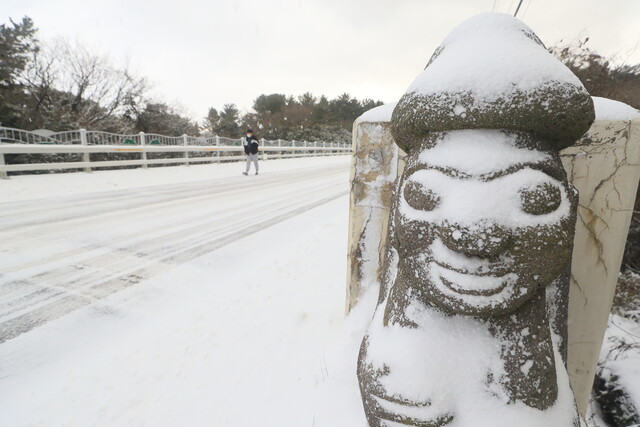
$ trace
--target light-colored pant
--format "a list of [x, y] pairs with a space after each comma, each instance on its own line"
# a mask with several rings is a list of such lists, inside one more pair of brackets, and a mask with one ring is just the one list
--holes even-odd
[[246, 166], [246, 173], [249, 173], [251, 164], [252, 160], [253, 161], [255, 168], [256, 173], [258, 173], [259, 167], [258, 162], [258, 158], [259, 154], [257, 153], [255, 154], [251, 154], [247, 155]]

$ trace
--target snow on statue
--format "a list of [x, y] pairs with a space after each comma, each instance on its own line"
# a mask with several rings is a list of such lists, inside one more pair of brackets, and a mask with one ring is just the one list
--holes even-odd
[[581, 425], [566, 371], [566, 323], [571, 254], [576, 214], [577, 192], [569, 185], [558, 153], [586, 132], [594, 119], [593, 102], [577, 78], [547, 51], [536, 35], [520, 21], [504, 14], [481, 14], [457, 27], [436, 51], [425, 69], [414, 81], [393, 112], [392, 131], [396, 142], [407, 154], [407, 164], [394, 192], [384, 277], [374, 318], [362, 343], [358, 364], [358, 376], [366, 415], [370, 426], [471, 427], [572, 427]]

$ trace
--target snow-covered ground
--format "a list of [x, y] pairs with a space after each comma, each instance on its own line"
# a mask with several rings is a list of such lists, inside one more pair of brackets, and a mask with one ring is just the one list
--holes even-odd
[[344, 320], [347, 223], [348, 157], [326, 158], [263, 161], [260, 176], [239, 176], [239, 164], [199, 166], [44, 176], [15, 177], [0, 184], [0, 338], [0, 426], [176, 426], [364, 426], [355, 373], [356, 352], [370, 304], [361, 304], [354, 316]]

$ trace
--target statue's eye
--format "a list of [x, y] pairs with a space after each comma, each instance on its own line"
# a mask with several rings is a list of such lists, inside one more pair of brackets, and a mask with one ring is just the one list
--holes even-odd
[[431, 211], [437, 206], [440, 200], [440, 197], [420, 183], [415, 181], [410, 181], [405, 184], [403, 194], [405, 199], [410, 206], [416, 210]]
[[519, 190], [521, 205], [524, 212], [534, 215], [542, 215], [550, 213], [556, 210], [561, 205], [561, 192], [559, 188], [549, 183], [543, 183], [535, 186]]

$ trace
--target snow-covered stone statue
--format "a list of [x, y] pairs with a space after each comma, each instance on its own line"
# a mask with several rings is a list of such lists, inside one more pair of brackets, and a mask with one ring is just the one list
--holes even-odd
[[523, 23], [505, 14], [483, 14], [466, 21], [448, 36], [396, 106], [392, 120], [392, 132], [398, 146], [407, 153], [407, 162], [393, 195], [385, 270], [376, 311], [362, 344], [358, 364], [358, 376], [367, 420], [370, 426], [471, 427], [568, 427], [581, 426], [565, 367], [567, 301], [577, 198], [575, 190], [568, 184], [558, 151], [574, 143], [595, 120], [592, 99], [576, 77], [547, 51], [536, 35]]

